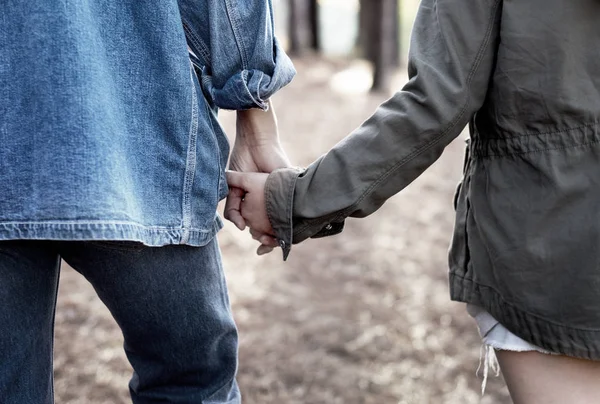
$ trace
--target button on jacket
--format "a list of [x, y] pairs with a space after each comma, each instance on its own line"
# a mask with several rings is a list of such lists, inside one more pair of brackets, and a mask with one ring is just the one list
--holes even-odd
[[451, 297], [455, 300], [476, 304], [484, 308], [516, 335], [547, 350], [572, 356], [600, 360], [600, 50], [600, 0], [425, 0], [421, 3], [411, 41], [408, 83], [347, 138], [304, 170], [282, 169], [268, 176], [266, 192], [269, 215], [278, 237], [284, 241], [286, 256], [292, 243], [340, 232], [345, 218], [367, 216], [416, 178], [440, 156], [446, 146], [469, 124], [471, 140], [466, 160], [464, 178], [456, 199], [456, 224], [449, 256]]
[[265, 100], [294, 77], [293, 65], [274, 39], [271, 0], [163, 0], [159, 1], [133, 0], [38, 0], [30, 2], [8, 0], [0, 8], [0, 156], [0, 240], [19, 239], [79, 240], [84, 239], [135, 240], [151, 246], [171, 244], [205, 245], [222, 225], [216, 213], [217, 202], [227, 194], [224, 172], [229, 146], [216, 118], [218, 108], [237, 109], [266, 108]]

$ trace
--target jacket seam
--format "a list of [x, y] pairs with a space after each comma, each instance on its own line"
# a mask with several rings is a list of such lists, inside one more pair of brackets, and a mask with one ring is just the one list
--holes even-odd
[[531, 150], [519, 152], [502, 154], [484, 155], [480, 154], [477, 156], [481, 159], [486, 159], [508, 157], [513, 156], [530, 154], [541, 153], [548, 151], [563, 150], [571, 149], [579, 147], [584, 147], [599, 143], [600, 143], [600, 140], [597, 140], [589, 142], [572, 145], [559, 147], [552, 147], [548, 148]]
[[[558, 134], [587, 128], [591, 127], [595, 127], [598, 125], [598, 121], [593, 123], [591, 123], [569, 128], [545, 132], [528, 132], [511, 136], [503, 137], [486, 137], [485, 140], [508, 140], [526, 137], [542, 136], [547, 135]], [[501, 132], [510, 133], [503, 131]]]
[[219, 171], [217, 187], [217, 199], [219, 199], [220, 190], [222, 185], [223, 179], [221, 174], [224, 168], [221, 164], [222, 158], [222, 153], [217, 136], [219, 136], [215, 128], [213, 121], [212, 115], [207, 104], [204, 103], [205, 110], [207, 113], [209, 124], [211, 128], [211, 133], [213, 134], [215, 142], [217, 146], [217, 150], [219, 166]]
[[[400, 167], [407, 163], [419, 155], [428, 150], [437, 144], [448, 135], [464, 115], [468, 108], [471, 97], [470, 92], [467, 92], [465, 103], [455, 117], [441, 133], [441, 134], [424, 145], [414, 151], [404, 158], [397, 162], [383, 173], [380, 177], [363, 192], [357, 201], [337, 215], [332, 217], [344, 217], [346, 212], [351, 212], [363, 201], [372, 190], [388, 178], [394, 172]], [[480, 47], [467, 77], [467, 86], [469, 88], [476, 71], [479, 67], [485, 51], [489, 45], [494, 25], [494, 20], [498, 11], [498, 6], [502, 0], [496, 0], [488, 21], [488, 27], [482, 43]], [[308, 224], [298, 230], [299, 233], [311, 226]]]
[[190, 237], [190, 231], [192, 220], [191, 195], [197, 162], [196, 151], [197, 135], [199, 123], [199, 108], [198, 95], [196, 85], [194, 78], [195, 74], [193, 70], [193, 65], [190, 64], [190, 76], [192, 87], [192, 106], [190, 127], [184, 181], [182, 207], [182, 224], [184, 231], [180, 243], [184, 244], [188, 242]]
[[208, 49], [209, 49], [201, 38], [194, 33], [186, 19], [182, 18], [182, 23], [184, 31], [188, 40], [197, 48], [207, 64], [210, 65], [211, 63], [211, 57], [210, 53]]
[[231, 4], [233, 0], [225, 0], [226, 7], [230, 23], [238, 49], [242, 62], [243, 70], [247, 70], [247, 56], [245, 53], [245, 45], [243, 41], [243, 35], [241, 35], [240, 30], [238, 24], [238, 17], [236, 13], [236, 8]]

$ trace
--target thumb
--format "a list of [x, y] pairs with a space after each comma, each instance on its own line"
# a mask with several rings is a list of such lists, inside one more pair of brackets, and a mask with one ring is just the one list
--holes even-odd
[[241, 213], [241, 202], [244, 195], [244, 191], [238, 188], [230, 187], [229, 195], [226, 200], [225, 207], [224, 216], [238, 227], [238, 229], [243, 230], [246, 228], [246, 224]]

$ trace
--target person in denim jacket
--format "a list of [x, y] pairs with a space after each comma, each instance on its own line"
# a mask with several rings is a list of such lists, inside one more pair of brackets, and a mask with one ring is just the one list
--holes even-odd
[[49, 403], [53, 402], [52, 371], [53, 320], [61, 258], [90, 281], [123, 331], [125, 352], [135, 371], [129, 388], [134, 403], [240, 403], [235, 377], [237, 362], [237, 334], [230, 310], [215, 233], [223, 226], [215, 207], [228, 193], [224, 172], [229, 153], [229, 145], [217, 120], [218, 108], [238, 110], [238, 131], [231, 161], [231, 169], [269, 172], [289, 164], [279, 145], [276, 121], [268, 99], [295, 76], [293, 65], [274, 38], [272, 1], [210, 0], [164, 0], [160, 2], [100, 0], [83, 1], [41, 0], [32, 2], [3, 2], [0, 21], [0, 206], [0, 398], [1, 403]]
[[598, 403], [600, 392], [600, 164], [600, 0], [422, 0], [412, 34], [408, 69], [409, 81], [354, 132], [305, 169], [281, 168], [269, 175], [230, 173], [230, 182], [244, 198], [228, 215], [239, 227], [250, 226], [263, 254], [279, 244], [286, 258], [293, 243], [339, 233], [348, 217], [365, 217], [377, 210], [388, 198], [402, 190], [437, 160], [447, 145], [469, 125], [470, 133], [462, 181], [455, 196], [456, 222], [449, 255], [450, 298], [468, 304], [468, 311], [477, 321], [490, 362], [495, 350], [511, 395], [516, 403]]

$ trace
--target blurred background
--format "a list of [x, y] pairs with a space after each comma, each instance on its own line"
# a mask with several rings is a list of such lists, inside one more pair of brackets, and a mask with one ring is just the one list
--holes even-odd
[[[234, 313], [240, 332], [240, 363], [238, 379], [246, 404], [332, 404], [511, 403], [501, 377], [490, 377], [485, 395], [481, 396], [481, 377], [476, 375], [480, 357], [480, 338], [463, 305], [449, 301], [446, 258], [453, 225], [452, 196], [460, 175], [464, 143], [458, 138], [431, 169], [369, 218], [347, 221], [344, 233], [328, 239], [310, 240], [293, 248], [289, 261], [284, 264], [279, 250], [263, 258], [253, 254], [257, 247], [247, 232], [241, 233], [229, 222], [219, 235]], [[419, 0], [274, 0], [278, 36], [293, 57], [298, 71], [297, 79], [274, 97], [283, 143], [294, 165], [308, 165], [359, 125], [406, 80], [405, 66], [411, 28]], [[122, 334], [87, 282], [70, 268], [63, 266], [56, 320], [55, 365], [56, 403], [61, 404], [117, 404], [130, 402], [127, 387], [131, 371], [122, 349]], [[233, 140], [235, 115], [224, 111], [220, 117], [226, 130]]]

